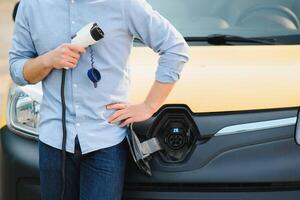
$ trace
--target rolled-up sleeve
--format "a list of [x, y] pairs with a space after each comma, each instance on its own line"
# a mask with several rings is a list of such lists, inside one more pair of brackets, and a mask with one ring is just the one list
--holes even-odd
[[28, 19], [25, 14], [27, 1], [26, 0], [22, 0], [20, 3], [16, 17], [14, 30], [12, 38], [12, 45], [9, 51], [9, 69], [11, 77], [16, 84], [20, 85], [24, 85], [28, 84], [28, 82], [24, 77], [23, 71], [24, 65], [27, 61], [28, 60], [37, 56], [37, 55], [31, 36], [29, 29]]
[[139, 39], [144, 43], [151, 48], [160, 55], [158, 65], [155, 76], [156, 80], [160, 82], [169, 83], [175, 82], [180, 79], [181, 72], [185, 63], [189, 60], [188, 51], [189, 47], [183, 37], [169, 21], [161, 15], [155, 10], [144, 0], [125, 0], [124, 9], [124, 13], [126, 22], [126, 26], [131, 34], [135, 37]]

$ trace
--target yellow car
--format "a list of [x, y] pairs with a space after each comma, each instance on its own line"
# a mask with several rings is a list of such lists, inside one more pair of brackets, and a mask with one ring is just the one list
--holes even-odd
[[[185, 37], [190, 46], [190, 62], [184, 67], [181, 78], [161, 109], [148, 120], [134, 125], [133, 129], [141, 142], [155, 137], [163, 149], [146, 158], [153, 176], [148, 176], [139, 169], [132, 157], [128, 158], [124, 199], [129, 200], [198, 200], [211, 199], [226, 200], [230, 199], [257, 200], [298, 200], [300, 196], [300, 147], [297, 143], [295, 131], [297, 123], [300, 99], [300, 1], [291, 0], [147, 0], [151, 5], [174, 24]], [[20, 87], [12, 83], [7, 75], [1, 78], [0, 150], [1, 168], [0, 181], [2, 200], [25, 200], [39, 199], [38, 151], [36, 126], [38, 118], [42, 92], [40, 84]], [[130, 91], [130, 102], [138, 102], [144, 99], [154, 79], [158, 56], [137, 39], [131, 55], [130, 72], [132, 79]]]

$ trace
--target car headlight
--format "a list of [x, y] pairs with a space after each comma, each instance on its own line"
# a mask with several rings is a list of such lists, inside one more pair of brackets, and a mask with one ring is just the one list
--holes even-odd
[[32, 85], [21, 87], [12, 84], [12, 86], [9, 93], [7, 115], [7, 126], [15, 132], [23, 135], [32, 136], [37, 136], [37, 125], [39, 118], [40, 104], [42, 95], [40, 86], [32, 86]]

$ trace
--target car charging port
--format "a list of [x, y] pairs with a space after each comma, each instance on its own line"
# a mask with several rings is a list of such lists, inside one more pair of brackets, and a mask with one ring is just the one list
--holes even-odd
[[163, 159], [168, 162], [180, 162], [184, 160], [188, 153], [193, 147], [194, 143], [196, 139], [191, 133], [189, 126], [181, 119], [175, 119], [171, 119], [163, 129], [162, 132], [161, 142], [163, 138], [163, 141], [164, 151], [161, 152]]
[[178, 128], [174, 127], [175, 128], [170, 128], [169, 134], [165, 137], [165, 142], [168, 146], [170, 148], [174, 150], [179, 150], [183, 148], [186, 145], [187, 141], [187, 135], [184, 134], [182, 128]]

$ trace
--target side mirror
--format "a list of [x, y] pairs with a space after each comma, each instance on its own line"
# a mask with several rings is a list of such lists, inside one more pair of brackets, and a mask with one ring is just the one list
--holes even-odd
[[18, 7], [20, 2], [17, 2], [14, 7], [13, 11], [12, 16], [13, 21], [15, 21], [16, 16]]

